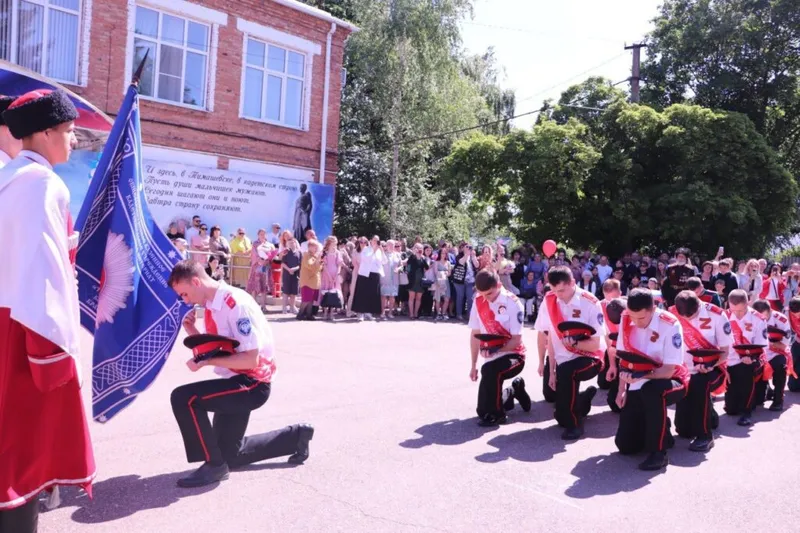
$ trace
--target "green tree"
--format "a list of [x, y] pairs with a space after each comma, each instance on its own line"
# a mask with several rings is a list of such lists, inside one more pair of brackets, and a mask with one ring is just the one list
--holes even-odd
[[742, 112], [751, 119], [757, 131], [766, 137], [770, 145], [780, 152], [785, 162], [796, 175], [800, 175], [800, 158], [797, 154], [800, 138], [800, 8], [797, 0], [665, 0], [659, 15], [655, 20], [655, 29], [648, 38], [648, 58], [641, 70], [646, 83], [642, 101], [663, 109], [674, 103], [692, 102], [708, 108]]

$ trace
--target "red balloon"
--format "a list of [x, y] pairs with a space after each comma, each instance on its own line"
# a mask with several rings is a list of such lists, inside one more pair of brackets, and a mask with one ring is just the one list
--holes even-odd
[[543, 243], [542, 249], [546, 257], [550, 258], [556, 253], [557, 249], [557, 245], [555, 241], [551, 240], [548, 240]]

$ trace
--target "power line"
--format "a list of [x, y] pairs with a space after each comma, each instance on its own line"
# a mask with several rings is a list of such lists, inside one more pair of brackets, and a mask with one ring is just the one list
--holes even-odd
[[569, 78], [534, 94], [517, 100], [517, 102], [526, 101], [537, 97], [567, 83], [573, 82], [573, 80], [591, 72], [612, 62], [625, 55], [628, 52], [622, 52], [609, 59], [608, 59], [601, 63]]

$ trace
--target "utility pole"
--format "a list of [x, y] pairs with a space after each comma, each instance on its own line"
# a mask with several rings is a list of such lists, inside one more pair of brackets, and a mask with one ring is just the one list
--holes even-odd
[[632, 75], [630, 78], [631, 88], [631, 103], [638, 103], [640, 100], [640, 49], [648, 46], [643, 43], [635, 43], [629, 46], [625, 46], [625, 50], [633, 50]]

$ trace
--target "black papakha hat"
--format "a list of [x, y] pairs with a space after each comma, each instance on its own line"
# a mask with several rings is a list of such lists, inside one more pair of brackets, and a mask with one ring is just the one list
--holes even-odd
[[68, 96], [63, 91], [35, 90], [27, 93], [14, 100], [2, 115], [2, 119], [9, 128], [12, 135], [17, 139], [22, 139], [34, 134], [77, 119], [79, 114], [75, 106]]
[[2, 115], [16, 98], [17, 97], [10, 96], [0, 95], [0, 126], [6, 125], [4, 119], [3, 121]]

